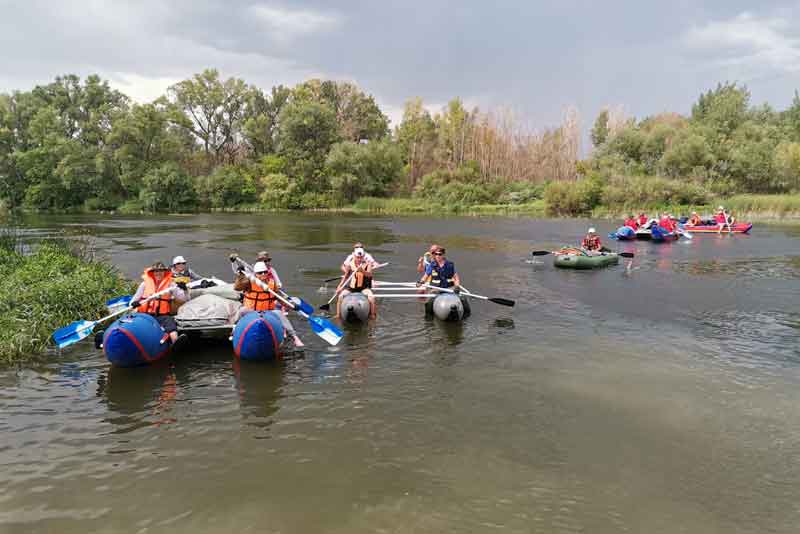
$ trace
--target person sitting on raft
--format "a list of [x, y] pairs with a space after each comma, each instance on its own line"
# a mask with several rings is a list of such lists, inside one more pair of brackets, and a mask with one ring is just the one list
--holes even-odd
[[669, 214], [663, 213], [658, 223], [658, 225], [665, 229], [668, 232], [674, 232], [676, 227], [674, 222]]
[[[457, 293], [461, 291], [461, 281], [455, 267], [454, 263], [446, 258], [446, 248], [439, 246], [432, 252], [433, 260], [427, 267], [424, 275], [418, 283], [420, 285], [426, 284], [436, 287], [452, 289]], [[468, 299], [459, 295], [464, 308], [464, 317], [471, 315], [471, 310]], [[429, 299], [426, 303], [426, 314], [433, 315], [433, 299]]]
[[340, 312], [341, 302], [344, 296], [354, 292], [362, 292], [367, 298], [370, 305], [370, 319], [376, 318], [376, 304], [374, 295], [371, 289], [372, 285], [374, 259], [372, 263], [367, 259], [367, 255], [363, 248], [357, 247], [342, 266], [345, 270], [343, 277], [336, 290], [339, 295], [337, 303], [336, 318], [340, 317]]
[[[280, 303], [274, 294], [252, 281], [246, 276], [244, 267], [240, 265], [237, 279], [234, 285], [234, 290], [243, 292], [243, 308], [236, 320], [245, 314], [253, 311], [258, 312], [280, 309]], [[278, 292], [280, 288], [279, 281], [273, 274], [274, 270], [263, 261], [258, 261], [253, 267], [253, 273], [255, 277], [273, 291]], [[277, 313], [288, 335], [292, 337], [296, 347], [303, 347], [304, 345], [296, 333], [291, 323], [286, 315], [282, 313]]]
[[645, 227], [647, 224], [649, 219], [648, 218], [644, 212], [641, 212], [638, 218], [637, 222], [639, 227]]
[[355, 251], [360, 248], [364, 253], [362, 258], [374, 269], [378, 265], [377, 261], [365, 250], [364, 245], [360, 242], [358, 242], [353, 245], [353, 252], [348, 255], [343, 262], [341, 266], [341, 269], [345, 276], [347, 275], [348, 267], [354, 259]]
[[723, 206], [719, 206], [718, 211], [714, 218], [715, 222], [719, 227], [718, 233], [721, 233], [726, 226], [730, 231], [735, 219], [731, 214], [726, 214], [725, 210]]
[[[157, 262], [143, 271], [141, 283], [133, 296], [130, 304], [137, 312], [150, 314], [156, 319], [168, 335], [173, 347], [179, 342], [183, 343], [187, 338], [186, 334], [178, 335], [177, 328], [174, 316], [180, 304], [188, 300], [186, 292], [187, 288], [185, 281], [174, 283], [171, 271], [161, 262]], [[148, 297], [169, 288], [167, 293], [146, 302], [141, 302]]]
[[701, 218], [696, 211], [693, 211], [689, 220], [686, 224], [686, 226], [698, 226], [703, 225], [703, 222]]
[[417, 272], [420, 273], [424, 273], [433, 260], [433, 253], [440, 247], [436, 244], [432, 244], [429, 248], [429, 250], [425, 252], [423, 256], [418, 259]]
[[173, 279], [187, 278], [191, 281], [201, 280], [203, 277], [194, 272], [191, 268], [188, 267], [186, 259], [183, 256], [179, 255], [173, 258], [171, 271]]
[[581, 249], [587, 252], [601, 252], [603, 249], [602, 244], [599, 237], [597, 236], [595, 227], [590, 227], [587, 234], [583, 239], [581, 245]]
[[[271, 264], [271, 255], [266, 251], [261, 251], [257, 254], [256, 263], [263, 262], [267, 265], [270, 274], [275, 281], [278, 289], [282, 289], [282, 283], [276, 271]], [[237, 253], [233, 253], [228, 257], [231, 261], [231, 267], [236, 277], [235, 283], [245, 280], [249, 282], [249, 280], [241, 269], [242, 266], [236, 261], [238, 257]]]
[[625, 226], [629, 227], [635, 231], [639, 229], [639, 225], [635, 217], [631, 214], [631, 216], [630, 214], [626, 220], [625, 219], [624, 226]]

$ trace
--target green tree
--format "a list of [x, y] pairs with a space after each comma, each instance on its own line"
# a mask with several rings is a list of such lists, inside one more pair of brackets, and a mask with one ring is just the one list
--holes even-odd
[[677, 133], [671, 144], [664, 153], [659, 164], [663, 172], [669, 176], [674, 177], [689, 176], [698, 169], [709, 169], [714, 163], [714, 157], [705, 136], [688, 129]]
[[326, 157], [331, 146], [339, 140], [336, 119], [332, 110], [328, 107], [316, 102], [306, 101], [290, 102], [284, 107], [280, 116], [279, 145], [279, 153], [285, 160], [288, 175], [298, 180], [303, 191], [321, 192], [328, 189], [328, 183], [322, 173]]
[[197, 178], [197, 192], [204, 206], [220, 209], [230, 209], [244, 204], [256, 202], [256, 188], [254, 179], [245, 168], [235, 165], [225, 165], [219, 167], [210, 175]]
[[719, 136], [730, 137], [737, 128], [747, 119], [750, 94], [746, 87], [740, 87], [735, 83], [726, 82], [725, 84], [718, 84], [717, 88], [700, 95], [698, 101], [693, 105], [691, 118], [693, 122], [711, 127]]
[[176, 165], [172, 163], [167, 163], [145, 174], [140, 194], [140, 199], [148, 210], [155, 212], [175, 212], [190, 211], [194, 209], [197, 203], [197, 195], [191, 178]]
[[598, 147], [604, 143], [608, 139], [609, 133], [609, 128], [608, 124], [609, 120], [609, 113], [608, 109], [603, 109], [599, 114], [595, 121], [590, 133], [591, 140], [594, 147]]
[[465, 109], [461, 100], [457, 98], [450, 101], [441, 114], [436, 116], [435, 121], [439, 137], [438, 145], [440, 152], [440, 159], [452, 170], [466, 163], [467, 146], [474, 126], [474, 115]]
[[776, 148], [773, 166], [778, 182], [778, 189], [785, 191], [792, 190], [796, 192], [800, 191], [800, 142], [783, 141]]
[[326, 168], [335, 195], [340, 201], [353, 202], [361, 196], [384, 196], [390, 192], [391, 188], [399, 182], [404, 168], [399, 148], [388, 140], [371, 142], [364, 144], [348, 142], [338, 143], [332, 147], [326, 161]]
[[432, 169], [435, 164], [434, 155], [437, 144], [437, 134], [435, 124], [429, 113], [424, 107], [422, 99], [418, 97], [405, 103], [402, 121], [395, 131], [395, 139], [402, 152], [406, 168], [406, 172], [408, 179], [407, 186], [409, 191], [413, 191], [421, 177]]
[[245, 114], [242, 134], [256, 158], [276, 152], [276, 142], [280, 113], [291, 97], [292, 91], [281, 85], [272, 88], [271, 94], [267, 95], [255, 88], [250, 92], [248, 103]]

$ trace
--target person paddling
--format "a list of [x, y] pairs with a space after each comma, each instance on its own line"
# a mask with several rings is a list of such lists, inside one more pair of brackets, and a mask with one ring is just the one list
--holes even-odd
[[[418, 283], [420, 285], [429, 285], [441, 288], [452, 289], [458, 293], [461, 289], [461, 282], [460, 277], [456, 270], [454, 263], [446, 258], [446, 248], [438, 246], [432, 253], [433, 260], [427, 267], [425, 273]], [[464, 308], [464, 317], [471, 315], [471, 310], [468, 299], [460, 295], [459, 296]], [[433, 302], [430, 298], [426, 304], [426, 311], [429, 315], [433, 313]]]
[[190, 268], [188, 267], [186, 259], [183, 256], [179, 255], [173, 258], [171, 271], [173, 279], [187, 278], [191, 281], [201, 280], [203, 277], [195, 272]]
[[358, 242], [353, 245], [353, 252], [348, 255], [343, 262], [341, 266], [341, 269], [344, 274], [347, 270], [347, 266], [351, 263], [354, 258], [355, 252], [357, 249], [361, 249], [364, 251], [363, 258], [373, 269], [379, 264], [366, 250], [364, 246], [361, 242]]
[[628, 227], [635, 231], [639, 229], [639, 224], [634, 216], [632, 214], [627, 217], [624, 223], [624, 226]]
[[719, 206], [717, 213], [714, 218], [719, 228], [718, 233], [719, 235], [727, 225], [730, 233], [730, 224], [731, 222], [726, 214], [723, 206]]
[[703, 222], [701, 218], [696, 211], [693, 211], [689, 220], [686, 224], [686, 226], [699, 226], [703, 224]]
[[341, 314], [341, 303], [344, 296], [354, 292], [360, 292], [366, 296], [370, 305], [370, 319], [376, 319], [376, 303], [374, 294], [371, 290], [372, 286], [374, 262], [367, 261], [367, 255], [363, 248], [360, 247], [355, 249], [352, 255], [348, 256], [348, 260], [343, 264], [344, 272], [342, 279], [336, 290], [338, 294], [336, 317], [339, 318]]
[[594, 227], [590, 227], [586, 235], [583, 239], [581, 243], [581, 247], [584, 251], [589, 252], [601, 252], [602, 248], [602, 244], [600, 238], [596, 233], [596, 229]]
[[[237, 279], [234, 285], [234, 290], [243, 292], [243, 308], [236, 319], [237, 320], [247, 313], [276, 310], [280, 310], [280, 304], [275, 295], [249, 279], [246, 275], [244, 267], [239, 267]], [[255, 277], [273, 291], [277, 293], [280, 289], [280, 282], [277, 278], [277, 273], [273, 276], [274, 270], [263, 261], [259, 261], [252, 267]], [[288, 317], [283, 313], [277, 313], [288, 335], [292, 336], [294, 343], [296, 347], [304, 347], [303, 343], [297, 335]]]
[[[266, 251], [260, 251], [257, 255], [255, 263], [260, 262], [264, 262], [268, 268], [270, 274], [275, 281], [278, 289], [282, 289], [282, 283], [275, 269], [271, 264], [271, 255]], [[235, 283], [240, 281], [247, 280], [249, 283], [249, 280], [242, 270], [242, 266], [237, 262], [238, 254], [233, 253], [229, 256], [232, 270], [236, 276], [236, 280]]]
[[641, 212], [638, 218], [638, 226], [640, 227], [644, 227], [646, 226], [648, 222], [648, 218], [644, 212]]
[[[181, 304], [188, 300], [186, 292], [187, 288], [185, 281], [175, 283], [171, 271], [161, 262], [157, 262], [143, 271], [142, 281], [133, 296], [130, 305], [139, 313], [147, 313], [156, 319], [168, 335], [174, 348], [189, 339], [186, 334], [178, 334], [174, 315]], [[150, 296], [166, 289], [171, 290], [157, 298], [145, 302], [141, 302]]]

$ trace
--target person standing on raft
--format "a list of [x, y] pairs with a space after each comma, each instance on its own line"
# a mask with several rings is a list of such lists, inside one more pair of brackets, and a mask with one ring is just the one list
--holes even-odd
[[[184, 281], [175, 282], [171, 271], [161, 262], [157, 262], [143, 271], [141, 282], [129, 305], [139, 313], [147, 313], [156, 319], [168, 335], [173, 348], [189, 339], [185, 334], [178, 335], [177, 328], [174, 316], [179, 306], [188, 300], [186, 292], [187, 287]], [[143, 302], [148, 297], [169, 288], [169, 291], [155, 299]]]
[[[446, 248], [437, 245], [437, 247], [432, 253], [432, 262], [428, 265], [424, 274], [417, 285], [428, 285], [440, 288], [452, 289], [457, 295], [461, 290], [460, 277], [456, 271], [454, 263], [446, 258]], [[460, 295], [459, 296], [464, 308], [464, 317], [471, 315], [471, 310], [468, 299]], [[433, 299], [429, 299], [426, 303], [426, 314], [433, 314]]]
[[371, 289], [373, 276], [374, 260], [371, 263], [367, 258], [367, 254], [363, 248], [358, 247], [354, 251], [343, 264], [344, 275], [336, 290], [339, 295], [337, 302], [336, 318], [340, 317], [341, 302], [346, 295], [355, 292], [362, 292], [367, 298], [370, 305], [370, 319], [376, 319], [376, 304], [374, 295]]
[[[247, 313], [252, 312], [270, 311], [277, 310], [277, 314], [287, 334], [291, 336], [296, 347], [304, 347], [303, 343], [297, 335], [289, 319], [281, 310], [281, 305], [275, 295], [249, 279], [246, 275], [244, 267], [240, 266], [237, 271], [238, 275], [234, 285], [234, 290], [243, 292], [243, 307], [236, 320]], [[263, 283], [270, 289], [276, 293], [280, 291], [280, 281], [273, 269], [263, 261], [258, 261], [253, 267], [253, 273], [257, 279]], [[265, 251], [264, 255], [268, 256]]]

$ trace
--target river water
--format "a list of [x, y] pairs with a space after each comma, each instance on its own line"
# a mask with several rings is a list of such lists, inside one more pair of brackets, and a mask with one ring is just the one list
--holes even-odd
[[[446, 246], [466, 286], [476, 293], [516, 299], [515, 309], [473, 300], [473, 315], [459, 326], [425, 319], [420, 303], [402, 300], [383, 301], [375, 324], [349, 329], [339, 346], [329, 347], [298, 318], [293, 320], [308, 348], [275, 364], [237, 364], [227, 344], [196, 346], [151, 368], [115, 369], [87, 342], [23, 368], [0, 370], [0, 533], [165, 532], [323, 532], [788, 533], [800, 530], [800, 228], [757, 225], [750, 236], [696, 235], [693, 240], [661, 245], [645, 242], [619, 245], [637, 255], [632, 262], [593, 272], [555, 271], [550, 257], [531, 258], [530, 251], [576, 242], [590, 222], [515, 218], [396, 218], [317, 215], [203, 215], [153, 218], [54, 217], [28, 220], [30, 237], [87, 233], [120, 270], [134, 279], [146, 264], [184, 254], [195, 271], [230, 278], [227, 254], [234, 249], [248, 259], [267, 248], [286, 288], [317, 305], [331, 297], [320, 280], [336, 275], [340, 261], [358, 239], [378, 260], [391, 262], [381, 273], [382, 280], [413, 281], [416, 259], [432, 240]], [[613, 230], [610, 223], [596, 222], [601, 234]]]

